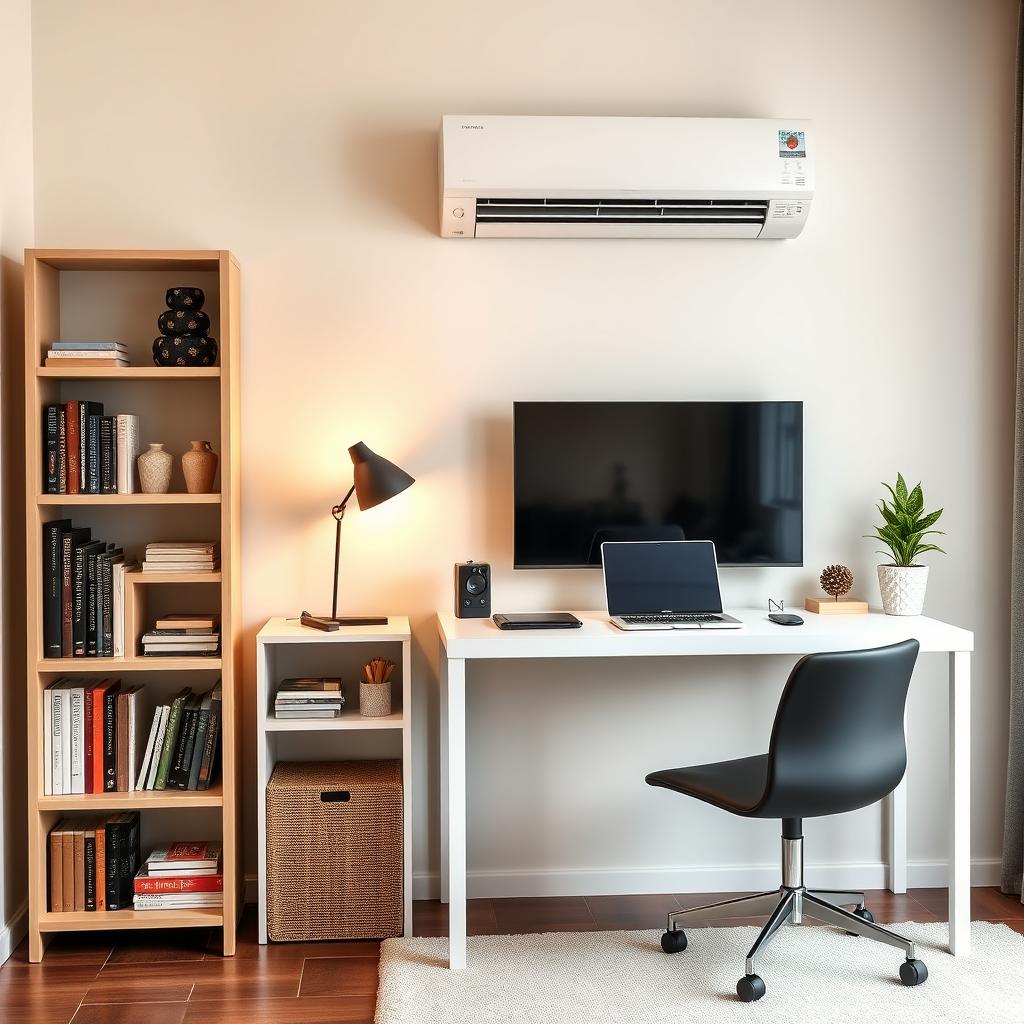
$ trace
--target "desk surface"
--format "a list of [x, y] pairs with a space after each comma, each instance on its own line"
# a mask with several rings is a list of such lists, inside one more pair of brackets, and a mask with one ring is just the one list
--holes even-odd
[[574, 611], [584, 624], [580, 629], [512, 631], [499, 630], [490, 619], [458, 619], [451, 613], [438, 613], [439, 634], [448, 659], [483, 659], [733, 655], [793, 655], [881, 646], [914, 637], [920, 642], [922, 652], [973, 652], [973, 632], [932, 618], [889, 616], [876, 611], [861, 615], [824, 616], [800, 610], [805, 625], [794, 627], [780, 626], [770, 622], [764, 609], [727, 609], [745, 624], [741, 630], [622, 631], [611, 624], [605, 611]]

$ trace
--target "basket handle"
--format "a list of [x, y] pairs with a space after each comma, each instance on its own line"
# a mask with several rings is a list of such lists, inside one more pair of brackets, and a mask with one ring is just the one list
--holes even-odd
[[350, 802], [350, 791], [344, 790], [339, 791], [322, 791], [320, 795], [321, 802], [325, 803]]

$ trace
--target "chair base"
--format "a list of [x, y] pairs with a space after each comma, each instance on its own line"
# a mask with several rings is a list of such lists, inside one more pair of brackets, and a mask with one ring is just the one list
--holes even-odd
[[[837, 890], [812, 890], [803, 885], [802, 839], [783, 838], [783, 885], [777, 890], [669, 913], [666, 933], [661, 944], [667, 952], [679, 952], [687, 947], [683, 927], [732, 918], [768, 915], [768, 920], [746, 956], [745, 975], [736, 988], [742, 1001], [753, 1001], [764, 995], [765, 985], [755, 971], [756, 962], [783, 925], [802, 925], [806, 917], [900, 949], [904, 952], [905, 962], [899, 972], [904, 985], [917, 985], [927, 979], [927, 968], [916, 957], [915, 943], [901, 935], [875, 924], [865, 906], [864, 892]], [[860, 913], [851, 912], [847, 907], [855, 907]]]

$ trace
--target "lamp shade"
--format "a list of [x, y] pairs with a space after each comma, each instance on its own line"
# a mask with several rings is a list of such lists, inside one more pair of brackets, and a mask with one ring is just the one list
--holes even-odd
[[354, 486], [356, 499], [361, 510], [369, 509], [386, 501], [408, 488], [415, 482], [414, 478], [393, 463], [369, 449], [362, 441], [348, 448], [354, 467]]

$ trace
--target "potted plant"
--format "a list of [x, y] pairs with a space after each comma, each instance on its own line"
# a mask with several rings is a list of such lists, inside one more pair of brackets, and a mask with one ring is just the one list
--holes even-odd
[[889, 550], [877, 552], [891, 555], [891, 563], [878, 565], [877, 570], [884, 612], [891, 615], [920, 615], [923, 610], [929, 567], [918, 563], [918, 558], [926, 552], [935, 551], [945, 553], [940, 547], [924, 540], [928, 535], [944, 533], [932, 528], [942, 514], [942, 509], [925, 514], [923, 493], [920, 482], [909, 492], [903, 476], [898, 474], [895, 487], [883, 483], [891, 498], [891, 503], [883, 498], [877, 507], [883, 518], [883, 523], [875, 528], [875, 533], [867, 535], [882, 542]]

